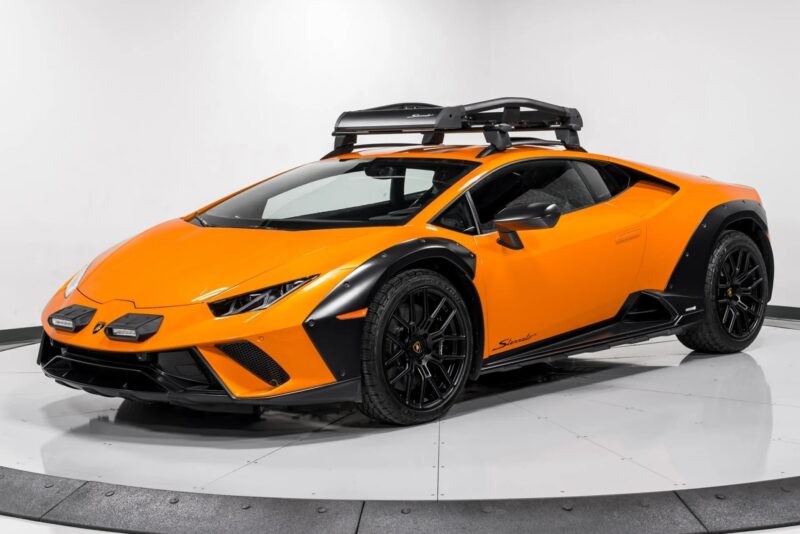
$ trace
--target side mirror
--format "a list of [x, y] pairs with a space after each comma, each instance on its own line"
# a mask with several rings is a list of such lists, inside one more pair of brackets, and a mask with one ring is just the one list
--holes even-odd
[[522, 230], [551, 228], [555, 226], [561, 215], [561, 210], [556, 204], [538, 203], [509, 207], [498, 213], [494, 221], [499, 234], [498, 243], [509, 248], [516, 250], [524, 248], [517, 231]]

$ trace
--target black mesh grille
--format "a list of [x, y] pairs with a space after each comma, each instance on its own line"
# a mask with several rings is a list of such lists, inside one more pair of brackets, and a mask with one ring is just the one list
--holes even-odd
[[282, 367], [263, 351], [251, 343], [246, 341], [218, 345], [217, 347], [249, 371], [257, 376], [270, 385], [277, 386], [282, 384], [289, 380], [289, 376]]
[[223, 392], [223, 387], [208, 369], [193, 348], [159, 352], [141, 352], [135, 353], [100, 351], [58, 343], [45, 335], [42, 341], [39, 358], [40, 363], [51, 376], [87, 385], [139, 391], [168, 391]]

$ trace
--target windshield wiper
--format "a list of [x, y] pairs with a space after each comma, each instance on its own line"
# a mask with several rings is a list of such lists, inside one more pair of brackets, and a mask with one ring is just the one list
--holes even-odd
[[210, 227], [211, 225], [204, 219], [198, 214], [196, 214], [194, 218], [204, 227]]

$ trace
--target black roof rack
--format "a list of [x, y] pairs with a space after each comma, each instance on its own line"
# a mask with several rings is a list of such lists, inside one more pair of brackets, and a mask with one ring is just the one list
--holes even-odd
[[[349, 152], [368, 145], [356, 145], [358, 135], [402, 133], [422, 133], [422, 145], [437, 145], [442, 143], [445, 133], [482, 131], [489, 145], [478, 156], [483, 157], [518, 144], [550, 145], [559, 144], [569, 149], [583, 151], [577, 133], [584, 125], [578, 109], [559, 106], [531, 99], [506, 97], [463, 105], [447, 107], [424, 103], [400, 103], [362, 110], [343, 112], [334, 126], [334, 150], [324, 157], [331, 157]], [[511, 131], [554, 131], [558, 142], [532, 138], [515, 139], [510, 137]]]

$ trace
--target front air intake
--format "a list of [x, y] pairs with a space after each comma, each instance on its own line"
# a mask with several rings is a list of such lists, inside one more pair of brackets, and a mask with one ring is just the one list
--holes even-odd
[[276, 387], [288, 381], [290, 377], [282, 367], [267, 354], [252, 343], [244, 341], [216, 345], [218, 348], [243, 367], [267, 383]]

